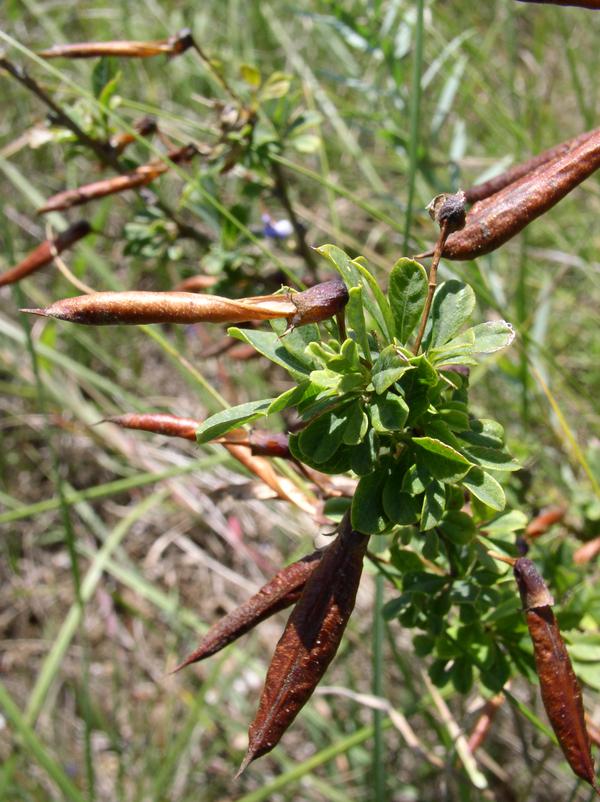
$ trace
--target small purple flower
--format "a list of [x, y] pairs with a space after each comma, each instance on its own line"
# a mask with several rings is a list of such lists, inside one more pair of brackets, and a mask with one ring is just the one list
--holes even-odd
[[286, 219], [274, 220], [270, 215], [266, 213], [262, 215], [263, 229], [263, 235], [268, 238], [277, 239], [286, 239], [292, 235], [293, 231], [293, 227], [290, 221]]

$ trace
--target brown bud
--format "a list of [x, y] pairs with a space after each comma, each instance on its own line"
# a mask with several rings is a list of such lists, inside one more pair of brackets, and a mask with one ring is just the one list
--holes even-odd
[[296, 309], [296, 313], [290, 318], [289, 323], [291, 327], [298, 327], [310, 323], [319, 322], [332, 317], [342, 312], [349, 299], [347, 288], [341, 279], [337, 278], [326, 282], [318, 284], [302, 292], [291, 294], [290, 298]]
[[554, 605], [554, 600], [547, 587], [544, 581], [533, 562], [526, 558], [520, 558], [515, 561], [513, 568], [514, 575], [519, 589], [524, 609], [529, 610]]
[[459, 191], [454, 194], [443, 193], [437, 196], [428, 204], [427, 209], [431, 218], [438, 224], [441, 229], [444, 224], [446, 225], [446, 233], [449, 234], [464, 228], [466, 219], [466, 197], [464, 191]]

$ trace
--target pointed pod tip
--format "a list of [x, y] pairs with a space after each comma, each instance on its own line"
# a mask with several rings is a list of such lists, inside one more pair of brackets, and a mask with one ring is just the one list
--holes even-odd
[[34, 314], [39, 316], [48, 317], [50, 316], [46, 309], [39, 308], [21, 308], [19, 311], [22, 313]]
[[249, 748], [238, 770], [233, 779], [236, 780], [242, 775], [248, 766], [254, 759], [254, 754]]

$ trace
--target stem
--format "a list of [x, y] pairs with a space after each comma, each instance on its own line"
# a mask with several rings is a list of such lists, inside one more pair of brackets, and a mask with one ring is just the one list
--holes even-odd
[[242, 102], [237, 94], [232, 88], [222, 73], [215, 66], [207, 55], [203, 51], [193, 38], [193, 48], [199, 56], [201, 60], [220, 86], [230, 97], [233, 100], [241, 106], [243, 105]]
[[[372, 694], [377, 697], [383, 697], [383, 654], [384, 622], [382, 614], [384, 582], [384, 575], [378, 572], [375, 582], [375, 600], [373, 614], [373, 649], [372, 672]], [[384, 718], [384, 711], [375, 709], [373, 715], [374, 742], [372, 763], [373, 769], [373, 799], [377, 802], [385, 802], [387, 798], [386, 791], [386, 781], [384, 757], [385, 751], [382, 726]]]
[[294, 230], [298, 250], [302, 257], [313, 278], [317, 279], [317, 264], [313, 253], [306, 241], [304, 228], [297, 215], [292, 205], [287, 188], [287, 183], [281, 166], [278, 162], [271, 160], [271, 168], [275, 184], [275, 190], [285, 209]]
[[414, 355], [418, 353], [424, 334], [432, 303], [434, 293], [436, 286], [437, 270], [448, 234], [448, 221], [444, 220], [441, 226], [440, 233], [435, 248], [429, 273], [428, 292], [422, 316], [416, 341], [413, 350]]
[[404, 232], [404, 242], [403, 251], [407, 252], [411, 226], [417, 168], [421, 97], [422, 93], [421, 78], [423, 58], [424, 28], [424, 0], [416, 0], [417, 12], [415, 31], [415, 44], [410, 101], [410, 136], [408, 152], [409, 162], [408, 192]]

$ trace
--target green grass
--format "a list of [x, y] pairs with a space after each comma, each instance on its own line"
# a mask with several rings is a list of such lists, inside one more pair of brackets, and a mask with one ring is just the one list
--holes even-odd
[[[54, 322], [23, 321], [16, 310], [79, 292], [50, 266], [22, 284], [19, 293], [0, 290], [0, 384], [3, 422], [0, 456], [1, 598], [0, 706], [7, 724], [0, 731], [0, 800], [238, 800], [438, 800], [480, 800], [438, 710], [429, 699], [407, 632], [372, 617], [383, 590], [367, 572], [348, 635], [326, 683], [383, 696], [405, 716], [428, 752], [443, 755], [445, 772], [413, 753], [388, 718], [342, 696], [315, 696], [277, 749], [233, 783], [270, 653], [284, 620], [280, 615], [214, 661], [170, 678], [166, 673], [208, 625], [258, 587], [277, 566], [310, 550], [317, 526], [274, 501], [255, 498], [255, 487], [226, 454], [92, 424], [117, 412], [164, 410], [195, 417], [285, 388], [281, 374], [252, 363], [203, 358], [223, 332], [166, 328], [87, 330]], [[59, 41], [163, 38], [187, 24], [235, 85], [242, 62], [294, 75], [294, 102], [320, 112], [321, 150], [311, 155], [288, 151], [279, 156], [294, 204], [309, 211], [308, 244], [337, 241], [355, 254], [364, 249], [380, 282], [398, 256], [424, 249], [435, 237], [424, 205], [438, 192], [471, 184], [488, 171], [568, 138], [597, 123], [600, 15], [500, 0], [488, 4], [403, 2], [195, 3], [79, 3], [76, 17], [67, 0], [4, 0], [1, 42], [11, 60], [24, 65], [61, 102], [80, 113], [90, 101], [92, 62], [41, 62], [31, 52]], [[592, 448], [600, 431], [597, 310], [600, 305], [599, 184], [594, 177], [517, 239], [476, 263], [441, 263], [440, 278], [460, 277], [475, 286], [481, 319], [500, 314], [517, 325], [519, 337], [508, 355], [489, 360], [471, 376], [477, 408], [506, 423], [509, 443], [527, 467], [525, 510], [564, 500], [569, 504], [569, 527], [551, 535], [552, 549], [592, 524], [586, 515], [599, 486]], [[95, 180], [101, 173], [82, 152], [65, 162], [66, 145], [12, 146], [24, 132], [45, 119], [42, 105], [1, 74], [4, 111], [0, 124], [0, 270], [18, 260], [45, 235], [34, 209], [55, 190]], [[257, 264], [259, 276], [278, 267], [289, 284], [301, 286], [305, 267], [292, 251], [255, 235], [262, 207], [244, 196], [245, 181], [235, 171], [208, 182], [196, 166], [175, 169], [156, 185], [157, 193], [189, 223], [207, 227], [217, 240], [210, 257], [245, 234], [241, 254]], [[142, 113], [156, 113], [173, 142], [216, 142], [216, 118], [197, 98], [218, 92], [202, 61], [186, 53], [176, 59], [124, 62], [111, 124], [127, 131]], [[119, 241], [124, 227], [145, 205], [132, 193], [81, 209], [105, 235], [87, 239], [64, 259], [79, 279], [97, 289], [169, 289], [177, 279], [203, 270], [207, 256], [195, 242], [184, 242], [181, 259], [126, 255]], [[587, 799], [548, 742], [536, 689], [522, 682], [513, 690], [525, 739], [542, 789], [552, 784], [560, 798]], [[530, 785], [527, 764], [510, 714], [503, 710], [485, 748], [510, 776], [518, 802], [548, 798]], [[443, 692], [453, 717], [468, 733], [477, 699], [458, 700]], [[163, 152], [157, 141], [137, 144], [132, 152], [140, 162]], [[277, 218], [281, 204], [263, 186], [261, 203]], [[492, 789], [503, 781], [486, 763], [476, 763]], [[585, 688], [589, 711], [598, 706], [598, 693]], [[80, 214], [50, 217], [59, 228]], [[237, 204], [253, 207], [247, 220]]]

